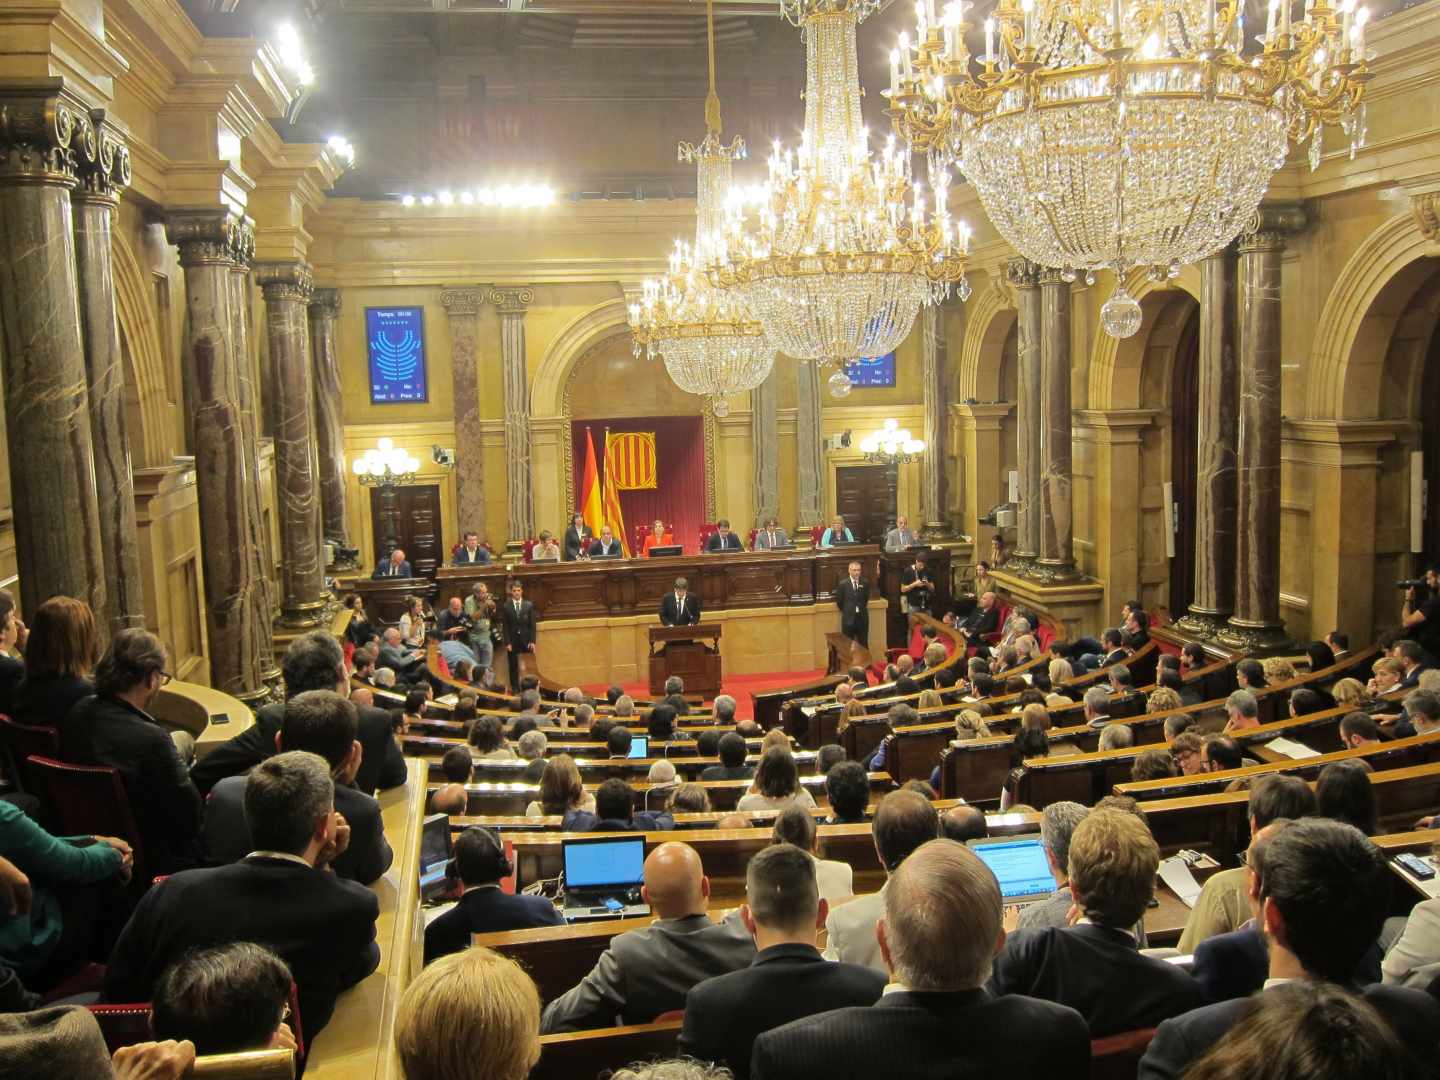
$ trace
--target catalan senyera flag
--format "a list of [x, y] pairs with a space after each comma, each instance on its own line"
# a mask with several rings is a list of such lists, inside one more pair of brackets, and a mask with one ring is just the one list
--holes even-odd
[[607, 483], [610, 473], [610, 462], [613, 458], [615, 468], [615, 486], [618, 491], [657, 489], [656, 432], [631, 431], [617, 433], [607, 439], [606, 471]]
[[592, 535], [598, 538], [602, 521], [602, 495], [595, 451], [591, 430], [586, 428], [586, 454], [582, 482], [580, 512]]
[[625, 526], [616, 483], [616, 470], [614, 450], [610, 433], [607, 428], [605, 439], [605, 465], [603, 495], [603, 519], [610, 525], [621, 543], [623, 553], [627, 559], [630, 555], [627, 532]]

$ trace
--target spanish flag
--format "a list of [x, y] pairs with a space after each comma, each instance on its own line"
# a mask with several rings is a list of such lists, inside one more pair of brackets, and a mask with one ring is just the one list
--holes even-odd
[[586, 455], [582, 483], [580, 512], [592, 535], [598, 538], [602, 521], [601, 490], [594, 445], [590, 429], [586, 429]]
[[605, 521], [610, 524], [622, 546], [622, 552], [626, 558], [631, 557], [615, 476], [616, 464], [609, 429], [605, 434], [605, 462], [603, 504], [603, 516]]

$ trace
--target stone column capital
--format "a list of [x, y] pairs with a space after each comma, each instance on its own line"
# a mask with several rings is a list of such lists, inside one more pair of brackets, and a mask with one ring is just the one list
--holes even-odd
[[1067, 281], [1064, 271], [1058, 268], [1046, 267], [1040, 267], [1038, 274], [1038, 286], [1047, 287], [1063, 286], [1067, 288], [1074, 280], [1073, 276]]
[[341, 297], [340, 290], [336, 288], [313, 288], [309, 305], [311, 315], [322, 318], [331, 319], [338, 317], [341, 307]]
[[449, 316], [476, 316], [487, 299], [487, 291], [482, 286], [443, 288], [440, 295], [440, 301]]
[[90, 160], [78, 162], [79, 182], [73, 196], [76, 201], [95, 202], [117, 206], [122, 189], [130, 184], [132, 174], [131, 159], [126, 135], [107, 115], [104, 110], [91, 110], [90, 117], [95, 130], [96, 152]]
[[523, 316], [534, 299], [533, 289], [529, 286], [509, 286], [505, 287], [490, 287], [488, 295], [489, 302], [495, 305], [500, 315]]
[[228, 210], [219, 208], [169, 211], [165, 216], [165, 228], [169, 242], [178, 248], [182, 267], [213, 265], [234, 266], [242, 221]]
[[1006, 278], [1010, 285], [1018, 289], [1039, 287], [1040, 282], [1040, 275], [1042, 268], [1037, 264], [1022, 257], [1017, 257], [1009, 260], [1006, 264]]
[[261, 286], [266, 302], [289, 301], [309, 303], [313, 288], [313, 274], [310, 265], [298, 261], [257, 262], [254, 266], [255, 280]]
[[[0, 82], [0, 183], [39, 183], [74, 187], [80, 168], [92, 166], [100, 150], [95, 125], [89, 107], [69, 90], [61, 77]], [[128, 177], [128, 157], [125, 166]]]
[[1246, 224], [1237, 241], [1237, 248], [1240, 253], [1283, 251], [1288, 234], [1301, 232], [1307, 226], [1307, 215], [1303, 204], [1298, 202], [1263, 203]]

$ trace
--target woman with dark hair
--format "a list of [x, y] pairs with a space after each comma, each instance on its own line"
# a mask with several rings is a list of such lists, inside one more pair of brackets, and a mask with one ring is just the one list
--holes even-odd
[[25, 670], [23, 661], [10, 654], [13, 650], [23, 655], [27, 630], [17, 613], [13, 596], [8, 590], [0, 589], [0, 712], [9, 713], [11, 696], [24, 677]]
[[427, 618], [426, 606], [423, 598], [417, 595], [412, 595], [406, 598], [406, 607], [399, 620], [399, 626], [403, 645], [413, 649], [424, 649], [426, 642]]
[[1012, 747], [1012, 767], [1002, 788], [1000, 809], [1004, 811], [1010, 808], [1016, 801], [1015, 796], [1025, 772], [1023, 763], [1026, 759], [1049, 756], [1051, 747], [1045, 729], [1022, 722], [1022, 726], [1016, 733]]
[[563, 816], [573, 811], [582, 811], [594, 813], [595, 807], [593, 796], [585, 792], [581, 776], [573, 758], [567, 754], [559, 754], [547, 760], [539, 784], [539, 799], [530, 803], [525, 810], [526, 817]]
[[750, 791], [739, 800], [736, 808], [738, 813], [747, 813], [758, 810], [780, 809], [792, 805], [814, 810], [816, 805], [812, 796], [799, 782], [797, 767], [790, 750], [774, 747], [764, 753], [757, 769]]
[[1332, 666], [1337, 662], [1333, 651], [1329, 645], [1322, 641], [1316, 641], [1306, 646], [1306, 653], [1309, 659], [1309, 670], [1314, 673]]
[[1292, 691], [1289, 699], [1290, 715], [1294, 717], [1300, 717], [1321, 711], [1332, 706], [1319, 691], [1305, 686]]
[[650, 739], [656, 741], [668, 741], [674, 738], [676, 713], [673, 706], [661, 703], [654, 706], [651, 711], [648, 718], [648, 734]]
[[589, 544], [593, 538], [582, 514], [578, 512], [572, 514], [569, 526], [564, 535], [562, 553], [564, 561], [573, 561], [588, 557]]
[[55, 726], [78, 701], [94, 693], [92, 675], [100, 655], [95, 618], [88, 604], [76, 598], [57, 596], [44, 601], [35, 612], [24, 657], [25, 675], [12, 700], [12, 717], [22, 723]]
[[1368, 767], [1361, 761], [1343, 761], [1327, 765], [1320, 773], [1316, 787], [1318, 815], [1353, 825], [1367, 836], [1374, 836], [1378, 830], [1376, 802]]
[[502, 722], [498, 717], [486, 715], [478, 718], [470, 729], [468, 741], [475, 749], [479, 758], [486, 760], [514, 760], [517, 754], [506, 743]]
[[794, 804], [780, 811], [773, 823], [771, 844], [791, 844], [810, 856], [814, 867], [819, 897], [831, 903], [854, 895], [853, 868], [845, 861], [821, 859], [817, 826], [812, 813]]
[[379, 632], [370, 621], [365, 611], [362, 597], [357, 593], [349, 593], [344, 597], [343, 606], [351, 612], [351, 617], [346, 629], [346, 637], [356, 649], [379, 637]]
[[1268, 685], [1263, 667], [1259, 660], [1252, 659], [1245, 659], [1236, 664], [1236, 680], [1240, 689], [1247, 689], [1252, 691], [1264, 688]]

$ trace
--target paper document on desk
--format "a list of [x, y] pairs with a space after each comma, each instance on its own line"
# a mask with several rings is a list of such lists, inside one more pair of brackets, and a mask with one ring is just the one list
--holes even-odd
[[1159, 865], [1159, 875], [1164, 883], [1189, 907], [1193, 908], [1201, 892], [1201, 886], [1195, 879], [1188, 863], [1178, 856], [1173, 856], [1161, 861]]
[[458, 704], [458, 693], [449, 693], [436, 698], [435, 703], [441, 705], [453, 706]]
[[816, 714], [817, 708], [813, 706], [803, 706], [799, 709], [803, 715], [807, 717], [812, 717]]
[[1291, 759], [1301, 759], [1321, 756], [1320, 752], [1303, 744], [1282, 737], [1278, 737], [1263, 745], [1266, 749]]

